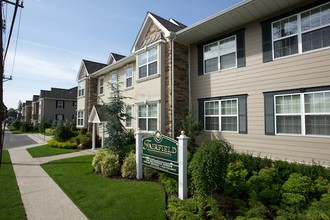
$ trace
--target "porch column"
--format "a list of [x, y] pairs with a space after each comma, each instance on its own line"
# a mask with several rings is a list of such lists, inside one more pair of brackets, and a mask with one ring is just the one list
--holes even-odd
[[93, 123], [92, 136], [92, 150], [95, 150], [95, 145], [96, 131], [96, 123]]

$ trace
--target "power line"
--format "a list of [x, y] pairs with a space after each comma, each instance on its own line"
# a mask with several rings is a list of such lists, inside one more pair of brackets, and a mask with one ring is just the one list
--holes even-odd
[[15, 63], [16, 59], [17, 49], [18, 42], [20, 29], [21, 19], [22, 10], [20, 10], [18, 23], [18, 27], [16, 40], [14, 52], [14, 56], [12, 66], [12, 70], [10, 75], [10, 79], [8, 80], [12, 80], [13, 73], [14, 71]]

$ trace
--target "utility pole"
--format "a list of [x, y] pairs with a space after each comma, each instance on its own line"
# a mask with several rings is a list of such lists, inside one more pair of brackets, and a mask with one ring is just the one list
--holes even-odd
[[11, 27], [10, 34], [6, 51], [7, 53], [11, 35], [14, 25], [14, 24], [18, 6], [19, 7], [23, 8], [23, 4], [19, 4], [19, 0], [16, 0], [16, 3], [11, 2], [7, 0], [0, 0], [0, 45], [1, 49], [0, 58], [0, 166], [1, 168], [2, 158], [3, 145], [4, 137], [4, 129], [3, 125], [5, 117], [4, 107], [3, 96], [3, 90], [4, 70], [4, 63], [5, 63], [3, 47], [3, 29], [4, 31], [3, 23], [2, 6], [3, 2], [15, 5], [14, 15]]

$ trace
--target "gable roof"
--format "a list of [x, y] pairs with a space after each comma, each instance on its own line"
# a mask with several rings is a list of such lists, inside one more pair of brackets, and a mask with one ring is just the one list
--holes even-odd
[[297, 4], [304, 2], [308, 3], [311, 0], [278, 0], [274, 1], [264, 0], [244, 0], [229, 8], [219, 12], [216, 14], [205, 19], [177, 32], [176, 36], [175, 41], [186, 45], [199, 42], [211, 37], [216, 36], [227, 31], [237, 28], [241, 27], [246, 24], [253, 21], [262, 19], [274, 13], [287, 9], [296, 5]]
[[113, 64], [113, 63], [118, 61], [126, 57], [123, 55], [118, 54], [111, 52], [107, 63], [108, 65]]
[[40, 90], [40, 98], [59, 99], [72, 100], [76, 100], [77, 98], [77, 87], [74, 87], [70, 89], [56, 88], [51, 88], [51, 90]]
[[88, 122], [91, 123], [99, 123], [106, 122], [106, 117], [105, 115], [103, 106], [99, 105], [95, 105], [97, 106], [93, 106], [92, 110], [89, 116]]
[[97, 71], [97, 70], [101, 69], [106, 66], [108, 65], [106, 64], [100, 63], [92, 61], [86, 60], [82, 59], [84, 60], [82, 60], [85, 65], [86, 68], [89, 74], [90, 74]]
[[[173, 32], [176, 32], [185, 28], [186, 26], [181, 23], [176, 21], [177, 20], [171, 19], [167, 20], [161, 17], [150, 12], [148, 12], [146, 16], [138, 34], [135, 40], [131, 50], [131, 53], [133, 53], [137, 50], [141, 48], [141, 45], [147, 45], [144, 40], [145, 37], [152, 23], [156, 25], [162, 32], [162, 34], [155, 34], [160, 36], [156, 36], [157, 40], [156, 41], [161, 39], [164, 37], [166, 38], [171, 37]], [[155, 40], [151, 41], [155, 43]]]
[[39, 100], [39, 95], [33, 95], [32, 103], [33, 102], [35, 102]]

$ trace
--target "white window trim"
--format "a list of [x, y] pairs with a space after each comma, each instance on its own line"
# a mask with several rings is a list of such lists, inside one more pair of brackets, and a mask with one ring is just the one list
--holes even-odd
[[[278, 95], [274, 95], [274, 113], [275, 131], [275, 135], [292, 136], [299, 136], [318, 137], [326, 137], [330, 138], [330, 135], [320, 135], [310, 134], [306, 134], [306, 127], [305, 116], [308, 115], [330, 115], [330, 112], [322, 113], [306, 113], [305, 110], [305, 96], [306, 94], [310, 94], [321, 93], [330, 92], [330, 90], [324, 90], [326, 91], [322, 91], [295, 93], [291, 93]], [[300, 113], [281, 114], [277, 114], [276, 111], [276, 97], [286, 96], [288, 95], [300, 95], [300, 101], [301, 109]], [[278, 133], [277, 130], [277, 116], [280, 115], [278, 116], [285, 115], [291, 116], [289, 115], [296, 116], [300, 116], [301, 120], [301, 134], [282, 133]]]
[[[142, 119], [146, 119], [146, 130], [141, 130], [143, 131], [152, 131], [150, 130], [149, 130], [148, 125], [148, 119], [156, 119], [157, 121], [157, 126], [156, 131], [159, 130], [159, 103], [157, 102], [148, 102], [150, 103], [140, 104], [137, 106], [137, 123], [138, 129], [140, 129], [139, 124], [139, 120], [140, 118]], [[148, 106], [150, 105], [154, 105], [152, 104], [156, 104], [157, 114], [157, 116], [155, 117], [148, 117], [148, 112], [149, 108]], [[139, 117], [139, 107], [141, 106], [147, 106], [146, 113], [147, 113], [147, 116], [145, 117]]]
[[[85, 96], [85, 88], [86, 84], [85, 80], [81, 80], [83, 81], [79, 81], [78, 84], [78, 95], [77, 93], [78, 97], [82, 97]], [[83, 87], [81, 90], [80, 85], [83, 85]]]
[[[84, 114], [84, 110], [78, 110], [77, 113], [77, 120], [76, 124], [77, 122], [77, 127], [84, 127], [84, 122], [85, 120], [84, 116], [85, 118]], [[79, 120], [82, 120], [82, 123], [80, 124], [79, 125]], [[81, 113], [82, 117], [79, 117], [79, 113]]]
[[[98, 95], [104, 95], [104, 77], [100, 77], [98, 80]], [[102, 94], [101, 91], [101, 87], [102, 89]], [[101, 82], [102, 80], [102, 84], [101, 86]]]
[[[209, 100], [204, 102], [204, 127], [205, 131], [213, 132], [217, 132], [234, 133], [239, 133], [239, 123], [238, 106], [238, 99], [236, 98], [232, 98], [228, 99], [214, 100]], [[208, 103], [209, 102], [218, 102], [219, 104], [219, 110], [218, 115], [207, 115], [210, 117], [218, 117], [219, 122], [219, 130], [207, 130], [206, 127], [206, 113], [205, 115], [206, 109], [206, 103]], [[236, 101], [236, 105], [237, 113], [236, 115], [222, 115], [221, 110], [221, 102], [225, 101], [229, 101], [230, 100], [234, 100]], [[236, 131], [223, 131], [222, 129], [222, 125], [221, 121], [222, 117], [235, 117], [237, 118], [237, 122]]]
[[[110, 83], [111, 91], [113, 91], [117, 89], [118, 89], [118, 75], [116, 71], [112, 71], [110, 75], [111, 79], [110, 77]], [[116, 82], [113, 81], [113, 76], [117, 76], [114, 78], [116, 78]]]
[[[64, 101], [62, 100], [56, 100], [56, 109], [64, 109]], [[62, 104], [59, 104], [60, 103]]]
[[[135, 87], [133, 85], [134, 81], [133, 74], [134, 76], [133, 70], [133, 66], [132, 64], [128, 64], [126, 67], [125, 72], [125, 88], [128, 89]], [[132, 73], [131, 77], [128, 77], [127, 76], [127, 69], [130, 68], [132, 69]], [[127, 86], [127, 80], [130, 78], [131, 78], [132, 83], [131, 86]]]
[[126, 107], [126, 114], [127, 112], [127, 108], [130, 108], [131, 110], [131, 115], [129, 116], [131, 116], [130, 120], [130, 124], [132, 125], [128, 126], [127, 125], [127, 121], [125, 118], [125, 127], [128, 128], [133, 128], [133, 106], [129, 105], [127, 106]]
[[[272, 59], [275, 60], [282, 59], [299, 55], [313, 52], [323, 50], [328, 48], [330, 47], [325, 47], [307, 51], [305, 52], [302, 51], [303, 46], [302, 45], [302, 34], [324, 28], [330, 26], [330, 24], [326, 25], [322, 25], [322, 26], [305, 31], [302, 31], [301, 26], [301, 14], [306, 13], [304, 12], [310, 11], [316, 8], [321, 7], [324, 5], [328, 4], [330, 3], [326, 3], [322, 4], [298, 13], [289, 15], [289, 16], [282, 18], [272, 22], [271, 25], [272, 48]], [[274, 40], [273, 31], [273, 24], [279, 21], [292, 17], [295, 16], [297, 17], [297, 33], [292, 35], [290, 35], [290, 37], [294, 36], [298, 35], [298, 53], [285, 56], [282, 56], [275, 58], [274, 41], [276, 41], [284, 39], [289, 37], [281, 37], [275, 40]]]
[[[216, 72], [220, 72], [230, 70], [237, 68], [237, 36], [235, 35], [231, 35], [231, 36], [220, 39], [216, 41], [214, 41], [205, 45], [203, 45], [203, 53], [204, 55], [205, 47], [207, 46], [216, 42], [217, 42], [218, 52], [217, 61], [218, 59], [218, 69], [214, 71], [208, 72], [206, 72], [205, 57], [203, 54], [203, 73], [204, 75], [211, 74]], [[223, 41], [227, 39], [231, 38], [234, 37], [235, 39], [235, 66], [229, 68], [221, 69], [220, 62], [220, 45], [220, 41]]]

